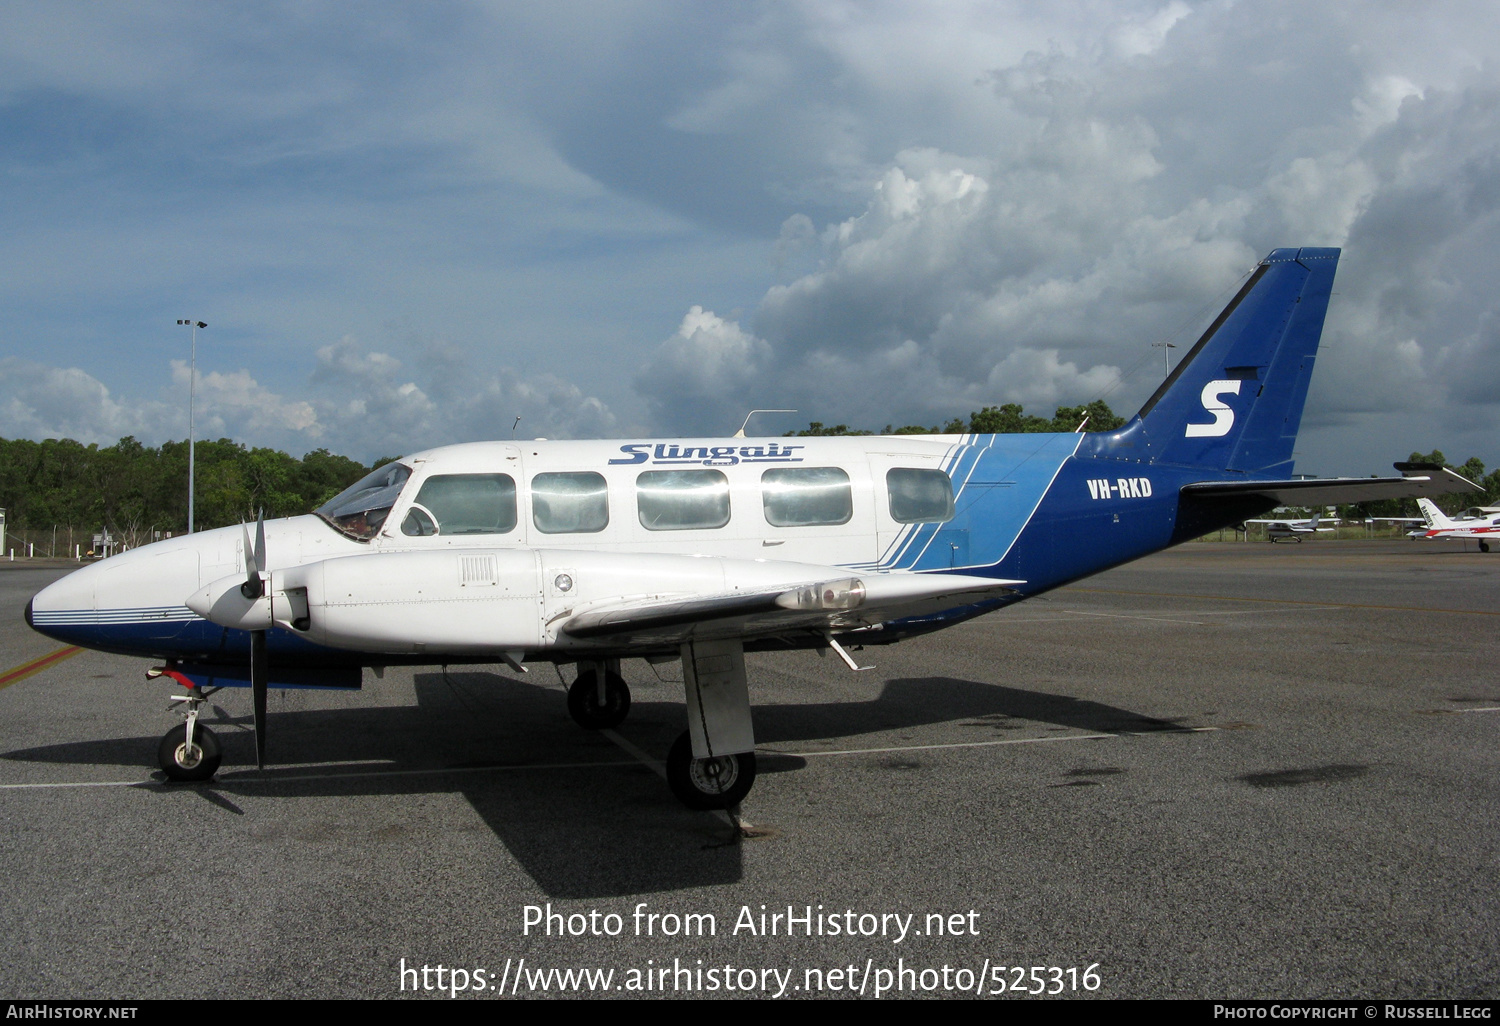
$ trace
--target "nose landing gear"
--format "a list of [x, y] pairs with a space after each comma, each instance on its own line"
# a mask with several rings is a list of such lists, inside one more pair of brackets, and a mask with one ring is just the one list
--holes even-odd
[[171, 669], [153, 669], [147, 673], [148, 678], [166, 676], [187, 687], [188, 695], [172, 695], [170, 701], [184, 703], [185, 721], [167, 732], [160, 741], [157, 752], [159, 765], [169, 780], [181, 782], [210, 780], [221, 764], [222, 752], [215, 734], [206, 726], [196, 723], [207, 693], [183, 675]]

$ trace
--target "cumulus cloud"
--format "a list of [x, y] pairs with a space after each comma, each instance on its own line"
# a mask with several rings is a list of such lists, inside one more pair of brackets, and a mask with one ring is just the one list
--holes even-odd
[[[510, 437], [515, 426], [527, 437], [596, 437], [614, 432], [616, 419], [606, 404], [563, 379], [545, 373], [525, 378], [507, 372], [485, 375], [468, 366], [462, 351], [452, 346], [447, 366], [438, 362], [416, 365], [428, 375], [425, 389], [414, 380], [400, 360], [347, 337], [318, 351], [307, 399], [287, 398], [264, 387], [246, 370], [199, 373], [195, 430], [198, 438], [226, 437], [300, 453], [321, 446], [367, 461], [382, 455], [397, 455], [452, 442]], [[117, 397], [96, 377], [78, 368], [61, 368], [7, 356], [0, 359], [0, 437], [64, 437], [106, 445], [130, 434], [149, 444], [187, 436], [189, 369], [184, 361], [171, 361], [171, 382], [156, 397]]]
[[[643, 427], [681, 434], [730, 430], [750, 407], [798, 407], [808, 420], [936, 423], [998, 401], [1040, 408], [1104, 397], [1126, 413], [1160, 380], [1160, 340], [1187, 343], [1258, 258], [1277, 245], [1345, 247], [1305, 426], [1307, 469], [1364, 471], [1401, 422], [1447, 432], [1411, 448], [1476, 446], [1500, 425], [1500, 258], [1500, 6], [1463, 0], [1421, 14], [1387, 3], [958, 0], [943, 4], [794, 2], [738, 5], [449, 5], [439, 17], [377, 4], [378, 18], [268, 6], [253, 21], [206, 5], [169, 4], [143, 16], [39, 5], [0, 14], [0, 135], [10, 222], [0, 253], [9, 362], [0, 368], [0, 432], [182, 437], [180, 389], [146, 327], [132, 341], [156, 360], [118, 361], [120, 325], [162, 322], [162, 307], [192, 296], [218, 331], [237, 318], [241, 339], [278, 359], [203, 376], [205, 418], [252, 443], [342, 448], [365, 457], [463, 438], [528, 434], [587, 436]], [[448, 338], [497, 340], [489, 346], [380, 335], [389, 323], [441, 325]], [[47, 344], [55, 367], [19, 359]], [[156, 60], [166, 40], [183, 59]]]
[[[1496, 423], [1500, 394], [1488, 369], [1500, 364], [1500, 264], [1493, 253], [1500, 189], [1500, 52], [1445, 20], [1418, 24], [1372, 7], [1356, 14], [1283, 3], [1273, 18], [1259, 5], [1172, 3], [1119, 4], [1104, 18], [1083, 18], [1084, 7], [1062, 7], [1047, 41], [975, 75], [990, 104], [978, 109], [972, 94], [952, 106], [968, 117], [964, 130], [937, 117], [927, 134], [965, 147], [911, 146], [866, 169], [862, 211], [823, 223], [817, 264], [768, 289], [752, 311], [733, 323], [694, 307], [754, 358], [711, 382], [721, 405], [796, 405], [813, 419], [875, 427], [886, 422], [937, 422], [993, 402], [1019, 401], [1040, 409], [1105, 396], [1127, 413], [1161, 380], [1158, 340], [1188, 344], [1262, 254], [1284, 245], [1340, 246], [1346, 249], [1308, 411], [1309, 454], [1330, 461], [1352, 447], [1373, 453], [1369, 424], [1410, 415], [1452, 420], [1454, 403], [1466, 404], [1471, 423]], [[637, 381], [665, 428], [693, 433], [705, 404], [673, 401], [715, 347], [680, 330], [657, 351], [652, 373]], [[822, 21], [817, 39], [848, 73], [869, 67], [858, 55], [890, 45], [868, 21], [845, 28]], [[779, 265], [806, 254], [812, 220], [785, 219], [776, 251]], [[926, 89], [958, 95], [955, 82], [931, 74], [904, 98]], [[1493, 30], [1495, 15], [1473, 10]]]

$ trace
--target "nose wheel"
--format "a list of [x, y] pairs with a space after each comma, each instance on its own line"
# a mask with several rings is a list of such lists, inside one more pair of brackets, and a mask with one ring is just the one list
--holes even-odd
[[182, 782], [203, 781], [211, 778], [221, 764], [222, 754], [216, 735], [205, 726], [197, 726], [190, 741], [187, 724], [183, 723], [169, 730], [163, 737], [158, 747], [159, 766], [170, 780]]
[[629, 688], [624, 679], [616, 672], [606, 667], [586, 665], [569, 689], [567, 697], [568, 710], [574, 721], [586, 729], [595, 730], [609, 729], [617, 726], [625, 720], [629, 711], [631, 700]]

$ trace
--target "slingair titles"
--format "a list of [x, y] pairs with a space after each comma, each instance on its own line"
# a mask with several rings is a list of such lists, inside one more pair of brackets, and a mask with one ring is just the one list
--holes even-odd
[[745, 445], [685, 445], [677, 443], [630, 443], [619, 446], [625, 457], [608, 460], [610, 465], [625, 465], [649, 463], [653, 465], [697, 465], [719, 467], [735, 466], [741, 463], [782, 463], [803, 461], [803, 457], [795, 454], [807, 446], [772, 443]]
[[1087, 484], [1092, 499], [1127, 498], [1142, 498], [1151, 497], [1152, 489], [1150, 479], [1143, 478], [1088, 479]]

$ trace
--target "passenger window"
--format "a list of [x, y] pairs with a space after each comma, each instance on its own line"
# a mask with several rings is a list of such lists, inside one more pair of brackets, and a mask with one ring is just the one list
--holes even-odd
[[480, 534], [499, 534], [511, 531], [517, 524], [516, 486], [512, 478], [504, 474], [470, 474], [466, 475], [434, 475], [424, 482], [402, 524], [402, 533], [410, 536]]
[[886, 475], [890, 515], [898, 523], [943, 522], [953, 519], [955, 511], [951, 479], [944, 471], [935, 469], [892, 468]]
[[636, 480], [636, 487], [639, 521], [647, 530], [659, 531], [721, 528], [728, 523], [730, 515], [730, 499], [727, 478], [722, 472], [715, 470], [675, 470], [640, 473]]
[[592, 472], [546, 473], [533, 476], [531, 490], [534, 525], [543, 533], [589, 533], [601, 531], [608, 525], [608, 500], [606, 483], [602, 475]]
[[769, 525], [781, 527], [846, 524], [852, 517], [852, 490], [847, 473], [839, 468], [796, 467], [769, 469], [762, 474], [761, 480], [764, 515]]

